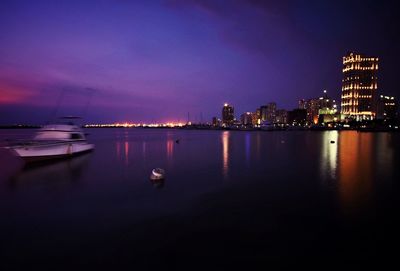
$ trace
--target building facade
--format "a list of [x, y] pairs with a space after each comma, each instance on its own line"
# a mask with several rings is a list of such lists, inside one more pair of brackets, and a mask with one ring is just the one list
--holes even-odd
[[287, 124], [288, 122], [288, 115], [286, 110], [282, 109], [280, 109], [276, 110], [276, 112], [275, 123], [280, 124]]
[[262, 105], [264, 106], [261, 106], [259, 110], [260, 112], [260, 120], [262, 121], [266, 121], [267, 117], [268, 106], [266, 105]]
[[232, 125], [234, 121], [234, 107], [226, 103], [225, 103], [222, 109], [222, 123], [225, 125]]
[[306, 109], [307, 103], [305, 99], [302, 99], [298, 101], [298, 109]]
[[306, 121], [308, 125], [310, 125], [317, 124], [318, 120], [320, 105], [320, 99], [318, 98], [313, 98], [308, 100], [305, 107], [306, 112]]
[[398, 107], [397, 100], [392, 96], [388, 96], [380, 95], [378, 99], [377, 106], [377, 119], [389, 120], [393, 120], [397, 119], [398, 115]]
[[376, 116], [376, 107], [377, 91], [378, 87], [377, 85], [378, 57], [371, 57], [352, 52], [343, 57], [343, 77], [342, 84], [341, 107], [341, 113], [344, 117], [357, 120], [373, 120]]
[[265, 121], [270, 123], [274, 123], [276, 114], [277, 106], [275, 102], [271, 102], [266, 105], [261, 106], [260, 109], [261, 117], [261, 121]]
[[241, 124], [245, 126], [252, 126], [253, 124], [253, 117], [254, 113], [250, 112], [246, 112], [242, 114], [240, 118], [241, 120]]
[[306, 122], [307, 113], [306, 109], [295, 109], [291, 111], [288, 111], [287, 116], [287, 118], [288, 124], [296, 126], [298, 125], [303, 126], [307, 123]]
[[337, 108], [336, 101], [329, 97], [326, 90], [324, 90], [323, 95], [317, 98], [308, 99], [307, 101], [303, 100], [299, 100], [299, 109], [305, 109], [307, 113], [306, 118], [306, 125], [315, 125], [319, 123], [321, 119], [319, 115], [331, 115], [337, 113]]

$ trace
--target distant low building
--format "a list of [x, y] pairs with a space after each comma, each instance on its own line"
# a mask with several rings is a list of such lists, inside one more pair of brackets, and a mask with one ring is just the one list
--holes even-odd
[[338, 112], [331, 114], [320, 114], [318, 119], [318, 123], [321, 124], [329, 123], [338, 122], [341, 120], [341, 114]]
[[337, 109], [336, 101], [330, 98], [327, 94], [326, 90], [324, 90], [324, 96], [319, 98], [318, 122], [318, 124], [323, 124], [329, 122], [336, 122], [340, 121], [340, 114]]
[[304, 126], [306, 123], [307, 111], [304, 109], [295, 109], [291, 111], [288, 111], [288, 124], [293, 125], [299, 125]]
[[288, 113], [287, 111], [283, 109], [278, 109], [280, 110], [276, 110], [276, 112], [275, 123], [280, 124], [287, 124], [288, 122]]
[[306, 118], [307, 122], [307, 125], [312, 125], [321, 124], [321, 120], [330, 119], [330, 116], [324, 117], [319, 116], [324, 115], [332, 115], [337, 113], [337, 108], [336, 101], [328, 96], [327, 91], [323, 90], [323, 95], [317, 98], [313, 98], [308, 100], [303, 104], [304, 99], [299, 101], [299, 107], [302, 106], [307, 112]]
[[217, 127], [221, 126], [221, 120], [216, 117], [213, 117], [212, 120], [212, 126]]
[[398, 118], [398, 106], [397, 101], [394, 96], [390, 96], [380, 95], [378, 99], [376, 109], [377, 107], [377, 119], [389, 120], [393, 120]]

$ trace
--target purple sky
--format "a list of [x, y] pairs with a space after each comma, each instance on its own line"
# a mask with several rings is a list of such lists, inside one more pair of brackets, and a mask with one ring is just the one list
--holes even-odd
[[296, 107], [298, 99], [318, 96], [324, 88], [336, 99], [340, 97], [342, 55], [351, 50], [381, 57], [379, 91], [391, 95], [398, 95], [397, 71], [400, 61], [397, 47], [399, 43], [396, 8], [381, 1], [266, 1], [251, 0], [225, 1], [200, 0], [152, 1], [109, 0], [83, 1], [33, 1], [1, 0], [0, 5], [0, 124], [23, 123], [43, 123], [58, 115], [83, 115], [86, 123], [126, 121], [141, 122], [160, 121], [185, 121], [190, 111], [191, 121], [210, 120], [212, 116], [220, 116], [222, 104], [228, 102], [234, 105], [237, 118], [243, 111], [253, 111], [262, 104], [275, 101], [279, 108], [292, 109]]

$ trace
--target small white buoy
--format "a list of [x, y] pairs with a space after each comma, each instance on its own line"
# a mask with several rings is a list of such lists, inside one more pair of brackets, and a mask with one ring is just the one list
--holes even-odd
[[160, 168], [156, 168], [152, 170], [150, 177], [151, 180], [161, 180], [165, 178], [165, 170]]

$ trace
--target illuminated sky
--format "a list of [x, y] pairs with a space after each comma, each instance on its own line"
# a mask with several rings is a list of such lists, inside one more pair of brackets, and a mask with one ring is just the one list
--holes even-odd
[[340, 94], [342, 55], [351, 50], [380, 57], [379, 89], [385, 94], [398, 95], [397, 70], [400, 62], [398, 50], [399, 39], [396, 27], [398, 20], [395, 7], [380, 1], [265, 1], [257, 0], [217, 1], [209, 0], [143, 1], [116, 0], [76, 1], [36, 1], [1, 0], [0, 5], [0, 124], [18, 123], [44, 123], [56, 115], [83, 115], [86, 122], [143, 121], [186, 121], [189, 111], [191, 121], [210, 120], [213, 115], [219, 116], [223, 102], [234, 104], [236, 117], [245, 111], [253, 111], [260, 105], [275, 101], [279, 108], [294, 109], [298, 99], [317, 96], [326, 88], [329, 94], [338, 99]]

